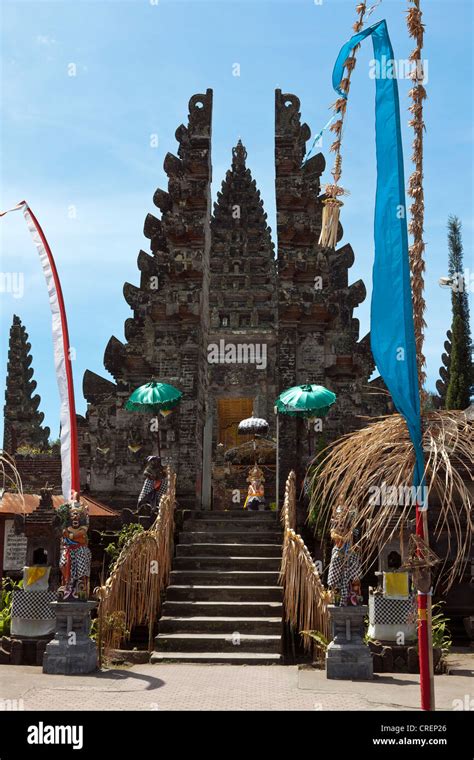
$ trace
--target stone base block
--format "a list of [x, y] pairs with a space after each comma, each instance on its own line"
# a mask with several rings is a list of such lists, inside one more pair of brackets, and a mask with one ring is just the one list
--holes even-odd
[[61, 602], [52, 602], [56, 612], [56, 632], [54, 637], [47, 645], [43, 660], [43, 672], [51, 674], [85, 674], [97, 670], [97, 647], [94, 641], [89, 638], [90, 626], [90, 612], [97, 606], [97, 602], [86, 602], [72, 601]]
[[326, 657], [326, 675], [328, 679], [363, 680], [369, 680], [373, 678], [373, 671], [372, 658], [368, 649], [363, 644], [363, 648], [359, 646], [333, 647], [329, 645]]
[[326, 654], [326, 675], [328, 679], [363, 680], [369, 680], [373, 678], [373, 669], [372, 658], [369, 648], [364, 642], [364, 620], [368, 610], [367, 606], [349, 607], [340, 607], [330, 604], [329, 609], [333, 633], [333, 639], [329, 645]]

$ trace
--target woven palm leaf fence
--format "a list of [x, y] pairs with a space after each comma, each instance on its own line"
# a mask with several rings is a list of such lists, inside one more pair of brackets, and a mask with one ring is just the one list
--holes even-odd
[[169, 582], [174, 544], [174, 515], [176, 500], [176, 474], [168, 467], [168, 490], [161, 498], [159, 513], [155, 521], [148, 530], [136, 533], [124, 546], [112, 569], [109, 577], [104, 585], [94, 590], [99, 602], [98, 616], [99, 622], [99, 650], [117, 649], [125, 642], [129, 641], [132, 629], [136, 626], [148, 625], [149, 633], [148, 649], [152, 649], [154, 624], [160, 607], [162, 592]]
[[[284, 503], [281, 515], [284, 533], [282, 561], [280, 573], [280, 581], [284, 590], [283, 598], [285, 619], [296, 632], [309, 631], [317, 631], [326, 639], [330, 639], [330, 627], [327, 607], [328, 596], [310, 553], [301, 536], [295, 532], [296, 522], [296, 479], [295, 472], [291, 471], [286, 482]], [[307, 635], [303, 635], [304, 649], [321, 657], [322, 651], [314, 639]]]
[[[309, 476], [311, 496], [310, 509], [316, 527], [323, 531], [328, 529], [329, 521], [341, 507], [348, 516], [352, 531], [359, 529], [361, 539], [354, 545], [359, 548], [365, 572], [375, 560], [381, 548], [391, 536], [398, 534], [405, 522], [415, 516], [414, 498], [400, 498], [399, 494], [409, 494], [412, 481], [414, 462], [413, 448], [404, 419], [397, 413], [375, 421], [358, 431], [345, 435], [328, 446], [320, 455]], [[437, 538], [445, 532], [448, 538], [448, 556], [439, 567], [438, 582], [446, 592], [463, 573], [469, 558], [473, 532], [472, 501], [469, 485], [473, 478], [473, 425], [464, 411], [445, 410], [426, 412], [423, 416], [423, 445], [425, 456], [425, 472], [428, 503], [434, 502], [437, 516], [431, 537]], [[376, 488], [380, 489], [384, 482], [397, 489], [397, 498], [384, 500], [371, 498]]]

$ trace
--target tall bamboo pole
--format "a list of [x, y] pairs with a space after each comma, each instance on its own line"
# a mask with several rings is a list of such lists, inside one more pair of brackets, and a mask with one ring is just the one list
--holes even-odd
[[[414, 135], [412, 161], [414, 165], [414, 170], [410, 177], [407, 192], [412, 199], [408, 229], [412, 237], [412, 243], [409, 249], [412, 289], [413, 308], [420, 402], [422, 408], [426, 396], [424, 388], [426, 377], [425, 366], [426, 362], [423, 351], [425, 321], [424, 276], [425, 267], [424, 256], [425, 244], [423, 239], [424, 225], [423, 156], [423, 139], [425, 127], [423, 119], [423, 102], [426, 98], [422, 57], [424, 30], [420, 0], [408, 0], [407, 25], [409, 34], [417, 43], [409, 58], [415, 66], [411, 74], [413, 85], [409, 94], [412, 101], [409, 110], [412, 115], [409, 125], [413, 127]], [[418, 591], [418, 636], [420, 675], [421, 704], [423, 710], [435, 710], [433, 658], [431, 588], [426, 592]], [[421, 511], [417, 503], [416, 513], [416, 533], [429, 545], [428, 515], [426, 508]]]

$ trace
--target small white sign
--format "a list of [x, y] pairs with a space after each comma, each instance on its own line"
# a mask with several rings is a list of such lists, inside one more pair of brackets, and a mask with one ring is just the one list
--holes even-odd
[[3, 564], [3, 571], [22, 570], [26, 563], [27, 543], [27, 536], [14, 534], [14, 520], [5, 520], [4, 551]]

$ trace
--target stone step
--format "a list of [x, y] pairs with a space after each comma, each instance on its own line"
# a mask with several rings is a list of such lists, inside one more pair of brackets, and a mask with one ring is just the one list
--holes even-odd
[[164, 603], [162, 609], [162, 615], [170, 617], [177, 616], [181, 617], [192, 616], [205, 617], [203, 616], [244, 617], [274, 617], [278, 616], [281, 620], [283, 613], [283, 606], [281, 601], [212, 601], [172, 601], [167, 598]]
[[155, 650], [166, 652], [172, 651], [179, 652], [189, 651], [194, 652], [231, 652], [236, 649], [240, 652], [247, 652], [251, 651], [263, 653], [280, 653], [281, 645], [281, 635], [261, 635], [243, 634], [236, 636], [232, 634], [218, 633], [177, 633], [175, 634], [158, 634], [155, 638]]
[[173, 570], [216, 570], [239, 571], [243, 570], [248, 571], [279, 571], [281, 563], [281, 557], [269, 557], [227, 556], [210, 557], [204, 556], [194, 556], [192, 557], [175, 557], [173, 564]]
[[197, 543], [195, 544], [177, 544], [176, 549], [176, 556], [179, 557], [228, 557], [277, 557], [281, 559], [282, 552], [282, 548], [281, 544], [243, 544], [221, 543]]
[[263, 635], [270, 634], [281, 635], [282, 629], [282, 617], [263, 617], [187, 616], [162, 616], [159, 621], [159, 634], [188, 632], [193, 633], [243, 633]]
[[237, 530], [231, 531], [227, 530], [223, 531], [181, 531], [179, 539], [179, 543], [219, 543], [250, 544], [267, 543], [282, 544], [282, 533], [272, 530], [255, 532], [251, 531], [242, 532]]
[[213, 532], [222, 531], [231, 531], [236, 530], [240, 532], [247, 531], [257, 532], [266, 531], [277, 531], [281, 528], [275, 519], [271, 521], [259, 519], [255, 519], [250, 521], [239, 519], [189, 519], [184, 522], [183, 531], [186, 532], [200, 531], [198, 532], [209, 531]]
[[278, 585], [279, 575], [279, 571], [231, 570], [172, 570], [170, 578], [171, 585], [213, 585], [230, 586], [234, 585], [249, 586], [273, 586]]
[[155, 651], [151, 654], [150, 663], [156, 664], [161, 663], [202, 663], [246, 665], [263, 665], [280, 664], [282, 659], [281, 654], [273, 653], [245, 652], [214, 652], [210, 651], [206, 652], [165, 652]]
[[282, 589], [280, 586], [212, 585], [178, 585], [174, 584], [167, 587], [166, 596], [167, 601], [228, 601], [247, 602], [251, 601], [264, 602], [273, 601], [282, 602]]

